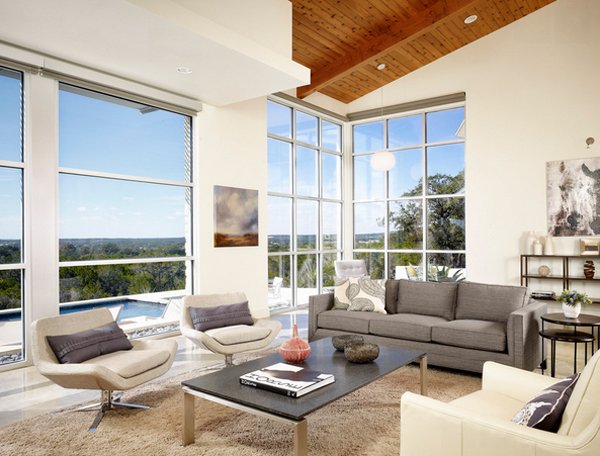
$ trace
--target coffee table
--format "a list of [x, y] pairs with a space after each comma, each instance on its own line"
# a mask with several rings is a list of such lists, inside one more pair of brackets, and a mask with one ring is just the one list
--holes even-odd
[[335, 351], [329, 337], [311, 343], [312, 353], [305, 363], [307, 368], [335, 375], [335, 382], [307, 394], [299, 398], [294, 398], [239, 384], [239, 377], [244, 374], [282, 361], [280, 355], [276, 354], [226, 368], [220, 371], [183, 381], [184, 405], [183, 446], [194, 443], [195, 439], [195, 398], [197, 397], [290, 425], [294, 430], [294, 456], [307, 456], [307, 415], [332, 402], [412, 362], [420, 362], [420, 388], [422, 396], [427, 394], [426, 374], [427, 370], [427, 353], [388, 346], [380, 346], [380, 355], [374, 362], [366, 364], [354, 364], [347, 361], [343, 353]]

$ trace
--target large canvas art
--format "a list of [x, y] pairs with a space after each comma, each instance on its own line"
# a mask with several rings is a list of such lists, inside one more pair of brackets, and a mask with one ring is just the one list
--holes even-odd
[[547, 162], [547, 214], [549, 235], [557, 236], [588, 236], [600, 234], [600, 158], [582, 159]]
[[225, 247], [258, 246], [258, 191], [256, 190], [238, 188], [221, 186], [214, 186], [214, 208], [215, 220], [214, 243], [214, 247]]

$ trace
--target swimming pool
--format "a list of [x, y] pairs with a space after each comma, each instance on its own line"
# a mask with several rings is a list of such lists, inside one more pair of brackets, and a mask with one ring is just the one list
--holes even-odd
[[[104, 307], [114, 307], [120, 305], [124, 305], [118, 321], [125, 320], [134, 317], [143, 316], [160, 317], [164, 312], [166, 304], [125, 298], [123, 299], [71, 305], [61, 305], [60, 310], [60, 314], [65, 314], [72, 313]], [[0, 313], [0, 321], [16, 321], [21, 319], [21, 309], [15, 309]]]

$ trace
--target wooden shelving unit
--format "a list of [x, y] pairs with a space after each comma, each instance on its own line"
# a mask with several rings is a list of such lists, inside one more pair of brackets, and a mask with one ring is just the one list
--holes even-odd
[[[570, 289], [573, 282], [584, 282], [597, 284], [600, 280], [600, 256], [584, 255], [586, 256], [576, 255], [528, 255], [520, 255], [520, 269], [521, 285], [528, 286], [531, 279], [539, 280], [562, 281], [562, 289]], [[554, 264], [559, 263], [561, 268], [557, 271], [551, 271], [551, 275], [545, 276], [539, 274], [537, 270], [533, 271], [530, 270], [530, 259], [542, 259], [553, 260]], [[581, 275], [573, 275], [572, 263], [576, 260], [579, 262], [586, 260], [593, 260], [599, 269], [593, 278], [588, 279], [583, 276], [583, 267], [579, 268]], [[590, 298], [595, 302], [600, 302], [600, 298]], [[600, 284], [598, 284], [598, 294], [600, 297]]]

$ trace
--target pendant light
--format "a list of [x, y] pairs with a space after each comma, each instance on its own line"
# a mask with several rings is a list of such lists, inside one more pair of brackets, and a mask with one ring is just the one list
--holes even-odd
[[[388, 150], [384, 148], [381, 150], [376, 152], [372, 155], [370, 160], [371, 166], [374, 170], [385, 172], [391, 170], [395, 165], [396, 160], [394, 155]], [[380, 91], [381, 97], [381, 117], [382, 121], [385, 121], [383, 117], [383, 86]]]

